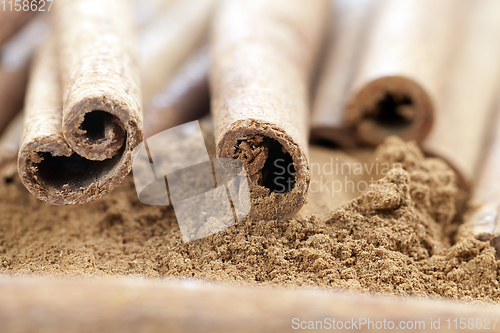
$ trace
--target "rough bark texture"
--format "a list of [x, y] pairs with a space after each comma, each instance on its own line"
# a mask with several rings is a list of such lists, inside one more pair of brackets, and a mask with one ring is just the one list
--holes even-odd
[[499, 92], [498, 87], [500, 83], [500, 21], [497, 16], [500, 11], [500, 2], [493, 0], [478, 1], [468, 0], [465, 2], [467, 15], [462, 24], [460, 34], [461, 38], [455, 53], [449, 60], [446, 90], [436, 101], [436, 112], [434, 125], [432, 131], [422, 145], [426, 153], [443, 158], [457, 171], [459, 186], [470, 189], [478, 170], [484, 149], [486, 134], [490, 126], [494, 104]]
[[[212, 112], [214, 117], [217, 152], [218, 157], [239, 158], [244, 164], [249, 178], [252, 201], [252, 216], [256, 218], [284, 218], [297, 212], [306, 201], [310, 175], [307, 149], [309, 102], [308, 89], [310, 76], [327, 21], [328, 5], [326, 1], [259, 1], [227, 1], [222, 4], [212, 33], [211, 48], [212, 69], [210, 80], [212, 96]], [[276, 164], [290, 170], [281, 180], [277, 173]]]
[[214, 0], [191, 0], [181, 1], [177, 0], [163, 13], [155, 18], [141, 33], [139, 37], [139, 48], [143, 81], [142, 88], [144, 103], [148, 104], [156, 94], [161, 93], [160, 89], [165, 86], [166, 82], [173, 77], [189, 56], [195, 53], [197, 49], [201, 47], [206, 37], [214, 5]]
[[[499, 306], [483, 306], [460, 303], [456, 301], [359, 295], [321, 290], [276, 288], [255, 288], [205, 283], [195, 280], [151, 280], [124, 278], [119, 279], [81, 280], [37, 278], [15, 278], [3, 277], [0, 281], [0, 329], [5, 333], [22, 331], [37, 332], [135, 332], [139, 331], [156, 332], [232, 332], [297, 332], [297, 321], [305, 328], [326, 328], [324, 318], [334, 319], [334, 329], [340, 329], [356, 320], [358, 332], [372, 332], [376, 324], [381, 329], [390, 327], [391, 321], [395, 332], [404, 332], [399, 326], [402, 321], [420, 332], [434, 332], [437, 327], [430, 325], [439, 319], [441, 329], [447, 328], [447, 318], [482, 318], [498, 318]], [[360, 327], [359, 318], [365, 318], [365, 323]], [[489, 328], [493, 327], [494, 320], [490, 319]], [[318, 327], [316, 321], [324, 322]], [[368, 325], [368, 317], [372, 324]]]
[[31, 193], [38, 198], [53, 204], [68, 204], [83, 203], [100, 197], [118, 185], [128, 172], [126, 156], [122, 152], [113, 158], [106, 161], [91, 161], [80, 156], [73, 151], [65, 139], [62, 132], [62, 109], [61, 88], [59, 82], [54, 39], [49, 39], [39, 52], [34, 63], [27, 94], [25, 112], [24, 131], [18, 158], [18, 170], [22, 182]]

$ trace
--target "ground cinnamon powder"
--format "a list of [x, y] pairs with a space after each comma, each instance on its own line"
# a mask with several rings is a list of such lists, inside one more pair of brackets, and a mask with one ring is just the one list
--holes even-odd
[[[0, 192], [0, 272], [7, 274], [34, 274], [80, 276], [127, 275], [190, 277], [228, 281], [238, 283], [318, 286], [379, 293], [447, 297], [467, 300], [500, 301], [499, 275], [500, 262], [490, 244], [469, 238], [453, 245], [453, 234], [456, 228], [456, 203], [460, 198], [453, 173], [442, 160], [425, 158], [415, 144], [403, 142], [396, 138], [390, 138], [377, 149], [371, 161], [397, 165], [363, 193], [344, 193], [334, 196], [330, 193], [311, 193], [309, 202], [295, 218], [285, 221], [245, 221], [215, 235], [186, 244], [182, 242], [172, 207], [148, 206], [138, 202], [132, 177], [128, 177], [121, 186], [109, 195], [95, 202], [76, 206], [52, 206], [36, 199], [24, 189], [12, 166], [6, 165], [1, 169]], [[312, 147], [311, 162], [330, 159], [351, 164], [360, 159], [336, 150]], [[313, 181], [319, 177], [313, 169]]]

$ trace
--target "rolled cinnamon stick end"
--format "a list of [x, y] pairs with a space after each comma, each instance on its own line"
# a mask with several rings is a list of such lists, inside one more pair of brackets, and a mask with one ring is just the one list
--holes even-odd
[[285, 218], [297, 212], [306, 201], [310, 177], [307, 144], [309, 103], [308, 86], [313, 66], [326, 25], [329, 3], [325, 1], [260, 1], [227, 1], [222, 4], [215, 22], [212, 34], [211, 54], [212, 64], [210, 80], [212, 96], [212, 112], [214, 117], [217, 157], [236, 158], [243, 162], [248, 177], [252, 203], [251, 217], [269, 219]]
[[411, 78], [396, 75], [378, 78], [365, 84], [348, 102], [344, 120], [347, 127], [352, 129], [357, 140], [365, 144], [374, 146], [382, 143], [385, 138], [392, 135], [397, 135], [406, 141], [413, 140], [420, 142], [429, 134], [434, 116], [434, 107], [430, 97], [423, 87]]
[[[320, 84], [320, 88], [315, 107], [314, 128], [318, 128], [318, 133], [326, 139], [334, 139], [339, 136], [338, 132], [343, 131], [352, 137], [351, 141], [357, 144], [378, 145], [389, 135], [398, 135], [406, 140], [416, 140], [421, 143], [431, 130], [435, 113], [436, 99], [443, 93], [448, 64], [459, 36], [462, 2], [449, 0], [440, 1], [424, 0], [399, 1], [395, 0], [377, 0], [374, 14], [358, 15], [358, 21], [346, 22], [339, 32], [345, 31], [350, 38], [340, 38], [332, 43], [332, 55], [346, 53], [343, 48], [354, 48], [357, 54], [354, 60], [350, 57], [342, 63], [338, 61], [336, 65], [328, 66]], [[333, 83], [341, 82], [342, 95], [335, 101], [324, 97], [330, 89], [338, 89]], [[366, 10], [361, 3], [357, 6], [353, 5], [347, 7], [347, 11]], [[349, 74], [345, 74], [346, 70], [337, 71], [342, 65], [352, 69]], [[350, 75], [351, 79], [335, 78], [340, 75]], [[331, 135], [322, 124], [330, 124]], [[338, 107], [340, 102], [343, 108]]]
[[248, 333], [274, 332], [280, 333], [301, 331], [301, 327], [328, 331], [336, 329], [342, 331], [370, 332], [379, 327], [384, 331], [403, 332], [399, 327], [406, 327], [408, 331], [429, 332], [440, 331], [439, 327], [446, 327], [448, 318], [473, 318], [479, 322], [493, 326], [500, 310], [499, 304], [473, 304], [464, 301], [410, 296], [401, 297], [351, 293], [309, 288], [254, 287], [205, 282], [193, 279], [172, 280], [167, 279], [113, 278], [92, 279], [35, 277], [31, 276], [12, 277], [0, 276], [0, 330], [5, 333], [18, 332], [118, 332], [223, 333], [243, 332]]
[[54, 13], [57, 36], [57, 44], [63, 95], [62, 132], [66, 141], [74, 152], [86, 159], [98, 161], [110, 160], [119, 155], [124, 155], [122, 171], [125, 175], [117, 177], [122, 179], [131, 169], [131, 152], [142, 140], [142, 110], [139, 80], [140, 73], [136, 52], [136, 44], [129, 1], [117, 0], [88, 0], [80, 1], [62, 0], [54, 3]]
[[144, 118], [144, 137], [147, 138], [162, 131], [184, 123], [198, 119], [202, 116], [209, 112], [210, 104], [208, 81], [209, 58], [208, 49], [203, 48], [190, 58], [180, 67], [178, 71], [167, 85], [157, 93], [145, 107]]
[[343, 147], [354, 147], [356, 143], [350, 129], [344, 126], [344, 111], [347, 97], [346, 93], [352, 83], [353, 77], [358, 64], [369, 28], [378, 0], [336, 0], [331, 2], [331, 16], [328, 41], [325, 57], [315, 95], [311, 119], [311, 141], [327, 140], [335, 143]]

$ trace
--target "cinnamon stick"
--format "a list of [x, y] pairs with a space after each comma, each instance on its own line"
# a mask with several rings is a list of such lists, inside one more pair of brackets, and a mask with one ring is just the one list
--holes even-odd
[[209, 58], [207, 49], [203, 48], [189, 59], [185, 63], [159, 93], [157, 93], [145, 107], [144, 124], [144, 137], [147, 138], [167, 129], [199, 118], [209, 112], [209, 107], [210, 103], [208, 85], [208, 78]]
[[[362, 12], [349, 15], [360, 15], [353, 21], [346, 20], [344, 26], [340, 28], [338, 34], [347, 35], [339, 38], [331, 47], [333, 56], [347, 52], [351, 53], [336, 60], [332, 58], [322, 80], [314, 111], [314, 131], [318, 128], [318, 134], [327, 139], [334, 139], [345, 132], [352, 136], [351, 142], [372, 145], [380, 144], [388, 135], [399, 135], [404, 139], [422, 141], [430, 131], [435, 111], [436, 98], [443, 94], [447, 64], [459, 35], [457, 32], [459, 28], [462, 2], [451, 0], [438, 1], [428, 0], [411, 0], [407, 1], [389, 0], [377, 1], [372, 23], [368, 24], [364, 17], [369, 14]], [[343, 65], [352, 69], [352, 53], [359, 55], [349, 81], [345, 85], [346, 70], [335, 71]], [[324, 97], [328, 92], [339, 88], [337, 81], [348, 87], [344, 90], [331, 98]], [[357, 2], [347, 11], [368, 10], [361, 3]], [[366, 36], [362, 36], [361, 30], [365, 30]], [[343, 48], [352, 48], [344, 52]], [[343, 59], [351, 59], [345, 63]]]
[[131, 152], [142, 140], [142, 115], [139, 86], [139, 70], [135, 56], [136, 45], [133, 37], [129, 1], [113, 0], [91, 0], [79, 1], [61, 0], [54, 4], [55, 20], [58, 33], [56, 41], [45, 45], [39, 55], [31, 76], [26, 102], [26, 113], [25, 130], [18, 159], [18, 168], [21, 179], [30, 192], [38, 198], [53, 204], [77, 204], [96, 199], [106, 194], [119, 184], [132, 168]]
[[186, 0], [174, 2], [166, 11], [151, 22], [140, 36], [139, 48], [143, 81], [142, 90], [142, 95], [145, 102], [149, 102], [175, 73], [188, 57], [201, 47], [209, 25], [214, 4], [214, 0]]
[[311, 119], [311, 137], [312, 141], [328, 140], [336, 143], [344, 147], [353, 147], [356, 143], [350, 130], [344, 124], [344, 109], [347, 102], [348, 92], [360, 58], [363, 54], [362, 49], [369, 30], [369, 26], [372, 19], [378, 0], [336, 0], [331, 2], [331, 7], [332, 16], [327, 50], [314, 101]]
[[251, 332], [297, 332], [302, 328], [360, 332], [387, 331], [402, 332], [407, 331], [430, 332], [459, 330], [460, 318], [473, 318], [475, 326], [494, 328], [500, 309], [499, 305], [472, 304], [448, 299], [429, 299], [410, 296], [402, 297], [360, 294], [301, 288], [295, 289], [279, 287], [252, 287], [203, 282], [193, 279], [174, 280], [170, 279], [109, 278], [103, 279], [75, 279], [32, 277], [16, 277], [2, 276], [0, 280], [0, 330], [5, 333], [14, 332], [139, 332], [212, 332], [216, 333]]
[[14, 3], [11, 8], [11, 4], [6, 1], [0, 5], [0, 45], [1, 45], [11, 38], [17, 31], [31, 19], [35, 16], [36, 12], [30, 10], [26, 11], [22, 10], [15, 10]]
[[0, 49], [0, 134], [21, 108], [23, 103], [25, 88], [27, 81], [29, 64], [32, 54], [47, 30], [47, 24], [42, 18], [38, 17], [37, 19], [33, 20], [25, 26], [5, 43]]
[[[68, 87], [73, 77], [76, 81], [66, 94], [66, 105], [61, 125], [64, 138], [74, 154], [70, 156], [65, 148], [52, 149], [26, 144], [24, 155], [43, 155], [48, 162], [36, 161], [31, 158], [20, 160], [20, 167], [26, 163], [31, 163], [31, 167], [24, 166], [23, 181], [30, 191], [42, 200], [57, 204], [83, 203], [101, 197], [117, 185], [131, 169], [130, 152], [142, 136], [141, 111], [136, 109], [139, 98], [137, 91], [133, 94], [124, 93], [127, 83], [131, 92], [138, 87], [130, 78], [136, 74], [137, 67], [125, 53], [130, 53], [131, 46], [127, 43], [117, 50], [116, 44], [111, 51], [110, 44], [100, 48], [105, 54], [99, 55], [84, 52], [80, 57], [72, 54], [63, 40], [72, 38], [68, 35], [59, 36], [59, 58], [69, 57], [61, 69], [61, 74]], [[150, 84], [143, 90], [144, 94], [154, 96], [168, 79], [182, 60], [196, 48], [205, 31], [213, 1], [207, 0], [197, 8], [195, 17], [205, 21], [204, 26], [190, 13], [185, 20], [177, 19], [178, 15], [186, 11], [185, 2], [181, 7], [178, 1], [155, 18], [140, 35], [139, 47], [141, 63], [140, 69], [145, 80], [149, 80], [155, 69], [163, 75], [155, 74], [156, 83]], [[64, 173], [72, 168], [76, 159], [80, 169], [66, 176], [63, 184], [59, 180], [40, 177], [35, 175], [52, 166], [52, 158], [56, 158], [58, 168]], [[168, 110], [189, 111], [189, 103], [182, 102], [187, 96], [177, 96], [179, 88], [187, 87], [185, 83], [176, 84], [174, 79], [171, 91], [166, 94], [176, 95], [173, 101], [169, 97], [167, 102], [175, 102]], [[117, 72], [100, 76], [95, 74], [107, 64], [111, 69], [124, 67], [128, 67], [122, 82]], [[193, 78], [201, 81], [200, 86], [206, 85], [203, 80], [208, 66], [205, 61], [204, 66], [198, 66], [202, 73], [200, 78]], [[174, 30], [184, 36], [183, 40], [161, 30], [159, 24], [168, 30]], [[69, 15], [72, 9], [62, 8], [58, 15]], [[72, 68], [81, 68], [80, 74], [69, 71], [65, 76], [64, 71]], [[168, 105], [154, 105], [160, 114]], [[83, 61], [88, 68], [83, 72], [84, 66], [68, 65]], [[103, 57], [109, 61], [103, 65], [97, 57]], [[35, 141], [39, 140], [34, 136], [26, 141]], [[109, 94], [120, 97], [113, 101]], [[74, 126], [84, 118], [79, 128]], [[52, 64], [53, 71], [59, 70]], [[76, 106], [71, 113], [71, 105]], [[124, 34], [120, 34], [119, 38], [124, 38]], [[104, 91], [104, 97], [98, 95]], [[49, 67], [50, 63], [41, 66]], [[168, 26], [162, 22], [170, 22]], [[91, 43], [91, 39], [83, 41]], [[181, 119], [187, 115], [182, 113]], [[98, 21], [95, 17], [90, 20]], [[53, 143], [57, 147], [60, 143]], [[44, 174], [51, 174], [50, 170]], [[176, 18], [173, 22], [170, 18]]]
[[54, 4], [55, 20], [57, 35], [57, 43], [63, 94], [63, 134], [65, 139], [75, 152], [82, 157], [94, 160], [110, 159], [123, 151], [124, 158], [122, 171], [128, 173], [130, 169], [130, 152], [142, 139], [142, 111], [139, 81], [139, 70], [135, 53], [136, 47], [132, 24], [129, 1], [111, 0], [89, 0], [81, 1], [61, 0]]
[[240, 159], [245, 166], [250, 188], [252, 204], [251, 215], [255, 218], [275, 219], [290, 216], [299, 210], [306, 201], [310, 177], [307, 147], [309, 102], [308, 90], [309, 80], [327, 20], [328, 2], [324, 1], [287, 0], [259, 1], [227, 1], [222, 4], [214, 23], [211, 42], [211, 54], [212, 64], [210, 80], [212, 96], [212, 113], [214, 118], [217, 156]]
[[465, 238], [469, 236], [473, 236], [482, 241], [490, 241], [490, 244], [497, 250], [497, 256], [500, 256], [500, 190], [499, 186], [500, 182], [500, 99], [497, 100], [495, 120], [491, 128], [491, 136], [487, 144], [487, 148], [483, 150], [483, 156], [476, 181], [473, 187], [471, 200], [476, 206], [466, 216], [464, 223], [460, 227], [458, 233], [458, 238]]
[[448, 71], [446, 78], [446, 89], [435, 102], [437, 110], [433, 129], [426, 140], [422, 143], [424, 151], [428, 154], [443, 158], [456, 170], [459, 183], [463, 188], [470, 188], [478, 169], [481, 158], [485, 138], [492, 114], [494, 104], [498, 94], [497, 88], [500, 83], [500, 30], [500, 21], [498, 17], [500, 13], [500, 2], [493, 0], [480, 1], [466, 0], [465, 5], [467, 16], [460, 31], [461, 39], [454, 56], [449, 60]]
[[136, 24], [136, 26], [140, 29], [147, 27], [149, 23], [165, 13], [166, 10], [167, 12], [172, 5], [182, 0], [133, 0], [133, 8]]
[[23, 131], [24, 112], [19, 112], [15, 117], [8, 125], [2, 133], [0, 137], [0, 167], [2, 167], [5, 163], [16, 160]]

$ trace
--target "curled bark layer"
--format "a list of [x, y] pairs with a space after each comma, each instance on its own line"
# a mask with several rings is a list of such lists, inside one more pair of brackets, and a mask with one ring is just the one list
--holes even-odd
[[22, 107], [28, 75], [29, 65], [32, 56], [41, 39], [43, 38], [47, 30], [47, 23], [40, 16], [30, 22], [7, 41], [0, 49], [0, 134], [20, 110]]
[[227, 1], [222, 4], [212, 34], [211, 54], [212, 64], [210, 80], [212, 96], [212, 112], [214, 117], [217, 152], [217, 157], [237, 158], [244, 163], [250, 184], [253, 217], [271, 219], [284, 218], [297, 212], [306, 201], [310, 177], [307, 147], [309, 103], [308, 89], [310, 77], [323, 33], [325, 29], [328, 5], [327, 1]]
[[53, 204], [77, 204], [96, 199], [106, 194], [118, 185], [130, 171], [132, 166], [131, 152], [142, 140], [142, 116], [139, 80], [139, 69], [135, 54], [136, 48], [129, 9], [127, 1], [112, 0], [100, 1], [94, 0], [76, 1], [62, 0], [54, 4], [55, 18], [58, 34], [45, 45], [38, 55], [30, 80], [26, 101], [24, 134], [18, 159], [18, 169], [22, 181], [29, 191], [38, 198]]
[[[330, 51], [331, 57], [321, 80], [319, 91], [316, 100], [313, 121], [313, 130], [322, 139], [334, 140], [338, 143], [346, 145], [359, 143], [370, 145], [380, 144], [387, 136], [398, 135], [407, 140], [416, 140], [420, 142], [428, 135], [432, 127], [437, 99], [443, 94], [448, 62], [459, 36], [462, 2], [447, 0], [442, 1], [420, 0], [401, 1], [393, 0], [382, 0], [373, 2], [355, 1], [337, 7], [353, 20], [340, 19]], [[328, 97], [329, 91], [337, 89], [341, 92]], [[370, 11], [370, 6], [376, 6], [372, 15]]]

